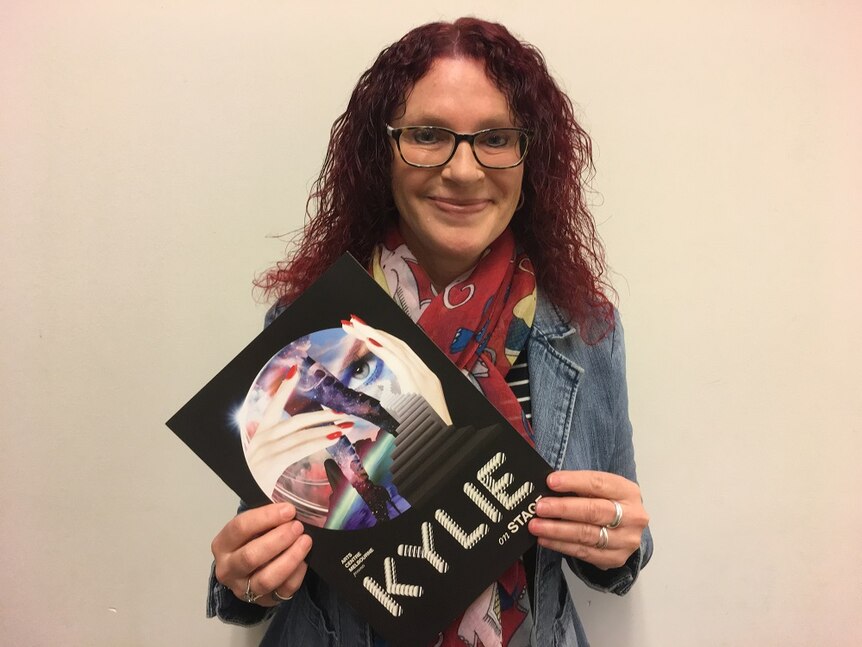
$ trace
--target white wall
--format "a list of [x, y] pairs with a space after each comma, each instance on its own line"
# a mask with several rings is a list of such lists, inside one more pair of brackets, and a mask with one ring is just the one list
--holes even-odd
[[[6, 0], [0, 4], [0, 348], [2, 529], [0, 535], [0, 640], [7, 645], [252, 645], [246, 632], [202, 618], [211, 538], [232, 513], [235, 497], [162, 423], [259, 330], [265, 307], [252, 301], [250, 278], [282, 254], [283, 244], [269, 237], [300, 225], [305, 196], [322, 158], [330, 123], [342, 111], [352, 85], [380, 49], [414, 25], [463, 12], [463, 3], [360, 3], [73, 1]], [[557, 78], [577, 102], [597, 147], [596, 210], [626, 325], [630, 383], [640, 474], [657, 546], [653, 562], [628, 598], [611, 598], [578, 588], [579, 610], [596, 645], [843, 645], [861, 641], [862, 569], [855, 546], [862, 539], [860, 397], [862, 96], [855, 67], [862, 58], [861, 6], [852, 1], [582, 2], [474, 2], [470, 12], [502, 21], [543, 50]]]

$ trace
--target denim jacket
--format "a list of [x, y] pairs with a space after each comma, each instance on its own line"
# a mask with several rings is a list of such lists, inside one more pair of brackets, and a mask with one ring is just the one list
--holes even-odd
[[[623, 331], [617, 314], [615, 329], [596, 345], [587, 345], [562, 314], [540, 291], [536, 315], [527, 347], [534, 431], [537, 450], [554, 470], [595, 470], [612, 472], [636, 481], [632, 432], [628, 411]], [[322, 580], [309, 570], [302, 586], [293, 599], [269, 610], [240, 600], [211, 576], [207, 615], [233, 624], [250, 625], [271, 617], [271, 622], [261, 646], [316, 646], [371, 647], [374, 643], [369, 625]], [[593, 589], [624, 595], [652, 554], [652, 540], [648, 527], [644, 532], [640, 548], [619, 568], [603, 571], [591, 565], [539, 546], [536, 552], [532, 644], [537, 647], [583, 647], [589, 644], [570, 596], [561, 561], [564, 557], [575, 574]], [[279, 313], [271, 311], [267, 318], [267, 324]]]

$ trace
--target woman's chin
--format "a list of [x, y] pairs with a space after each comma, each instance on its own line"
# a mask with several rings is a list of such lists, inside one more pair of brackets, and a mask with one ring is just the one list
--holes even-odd
[[[474, 266], [487, 245], [481, 242], [475, 243], [461, 239], [454, 241], [443, 241], [428, 250], [432, 255], [427, 264], [436, 266], [440, 269], [445, 269], [447, 274], [457, 276]], [[425, 264], [421, 258], [419, 263]]]

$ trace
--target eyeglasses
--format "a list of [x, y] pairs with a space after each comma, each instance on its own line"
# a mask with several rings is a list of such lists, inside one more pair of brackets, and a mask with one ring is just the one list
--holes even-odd
[[475, 159], [481, 166], [491, 169], [505, 169], [515, 167], [522, 163], [525, 158], [530, 138], [529, 130], [519, 128], [489, 128], [470, 134], [456, 132], [446, 128], [433, 126], [417, 126], [394, 128], [386, 124], [387, 134], [395, 140], [401, 158], [408, 165], [421, 168], [433, 168], [446, 165], [453, 157], [460, 142], [465, 141], [469, 143]]

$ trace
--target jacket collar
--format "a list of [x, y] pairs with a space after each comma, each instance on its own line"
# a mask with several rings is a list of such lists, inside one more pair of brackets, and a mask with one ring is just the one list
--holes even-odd
[[546, 296], [542, 290], [537, 288], [537, 304], [533, 327], [533, 333], [551, 340], [562, 339], [578, 333], [577, 324], [570, 323], [568, 317]]

